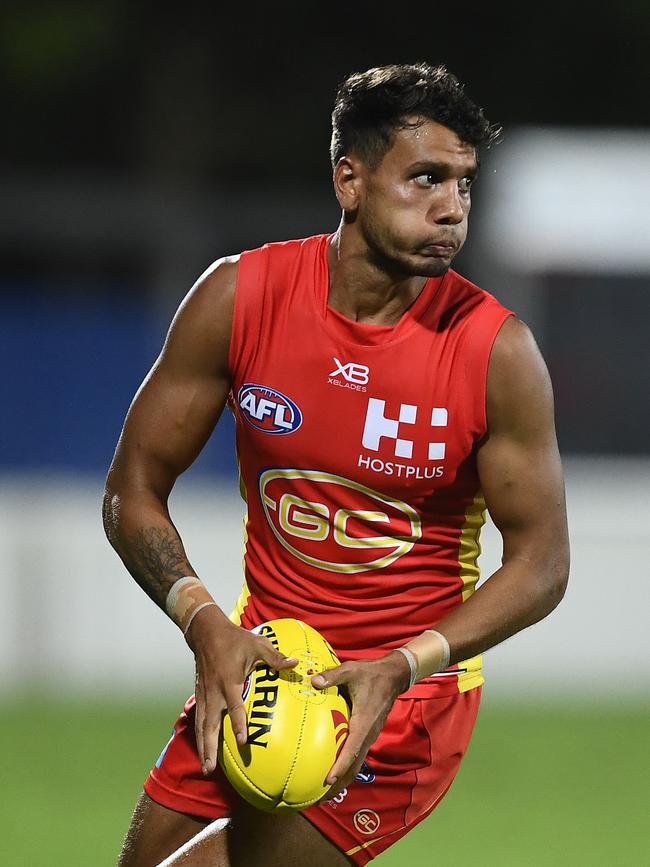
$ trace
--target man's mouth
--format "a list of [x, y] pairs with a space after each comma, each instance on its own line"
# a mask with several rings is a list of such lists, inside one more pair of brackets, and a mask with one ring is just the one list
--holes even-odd
[[437, 240], [421, 247], [420, 250], [424, 255], [437, 257], [450, 255], [457, 248], [453, 241], [442, 239], [441, 240]]

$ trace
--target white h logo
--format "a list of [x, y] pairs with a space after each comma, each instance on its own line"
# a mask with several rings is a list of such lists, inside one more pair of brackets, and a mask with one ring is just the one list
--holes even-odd
[[385, 401], [370, 397], [368, 406], [362, 441], [364, 447], [378, 452], [382, 436], [395, 440], [395, 456], [405, 458], [411, 458], [413, 450], [413, 441], [399, 438], [398, 433], [399, 423], [405, 423], [414, 424], [417, 416], [417, 406], [406, 404], [400, 404], [399, 420], [395, 420], [384, 417]]
[[[435, 427], [446, 427], [448, 423], [448, 413], [446, 408], [438, 408], [436, 407], [432, 409], [431, 425]], [[445, 458], [445, 442], [429, 442], [428, 447], [428, 460], [441, 460]]]
[[[386, 437], [395, 441], [394, 452], [396, 457], [411, 459], [413, 455], [413, 440], [403, 439], [398, 436], [400, 424], [416, 424], [418, 406], [407, 404], [400, 404], [399, 419], [385, 418], [385, 401], [374, 398], [369, 398], [362, 442], [364, 448], [375, 451], [379, 451], [381, 438]], [[446, 427], [448, 423], [448, 412], [446, 408], [440, 407], [434, 407], [431, 416], [431, 427]], [[441, 460], [445, 458], [446, 442], [428, 442], [428, 460]]]

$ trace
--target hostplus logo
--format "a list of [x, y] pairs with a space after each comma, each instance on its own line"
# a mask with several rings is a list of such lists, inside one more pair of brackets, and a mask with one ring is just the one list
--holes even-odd
[[368, 366], [349, 362], [344, 363], [336, 357], [332, 357], [336, 366], [328, 375], [328, 384], [365, 393], [367, 389], [366, 387], [369, 381], [370, 370]]
[[[407, 478], [440, 478], [444, 473], [444, 468], [441, 464], [427, 465], [414, 465], [403, 463], [404, 460], [413, 461], [415, 445], [414, 429], [420, 409], [417, 405], [400, 404], [396, 419], [386, 412], [386, 401], [376, 398], [369, 398], [361, 445], [369, 452], [392, 451], [391, 456], [401, 460], [385, 460], [371, 454], [359, 454], [358, 466], [379, 473]], [[431, 439], [427, 442], [426, 459], [430, 462], [444, 461], [446, 454], [446, 443], [441, 437], [448, 425], [448, 410], [443, 407], [433, 407], [430, 415]], [[416, 454], [416, 459], [423, 460], [424, 454]]]

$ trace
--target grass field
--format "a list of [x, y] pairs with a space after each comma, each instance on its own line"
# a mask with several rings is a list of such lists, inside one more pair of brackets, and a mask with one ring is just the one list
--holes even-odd
[[[497, 704], [486, 697], [470, 752], [449, 795], [433, 815], [377, 862], [385, 867], [436, 865], [455, 867], [511, 867], [627, 865], [639, 867], [648, 863], [648, 758], [650, 754], [650, 707], [646, 705], [599, 706], [595, 701], [587, 707], [542, 701], [536, 706]], [[30, 696], [0, 703], [2, 788], [0, 864], [23, 867], [107, 867], [113, 865], [143, 778], [166, 741], [182, 697], [171, 703], [138, 703], [134, 700], [75, 700], [68, 706]]]

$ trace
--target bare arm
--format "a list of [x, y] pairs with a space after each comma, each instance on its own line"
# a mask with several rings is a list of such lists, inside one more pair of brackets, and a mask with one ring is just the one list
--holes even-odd
[[489, 511], [503, 538], [503, 564], [466, 603], [456, 609], [436, 626], [447, 638], [451, 651], [451, 663], [458, 662], [497, 644], [549, 614], [562, 599], [568, 578], [569, 552], [563, 477], [555, 433], [552, 389], [546, 366], [528, 329], [523, 323], [511, 318], [505, 322], [495, 342], [489, 368], [487, 406], [489, 432], [478, 452], [478, 470]]
[[[176, 313], [162, 353], [131, 404], [107, 479], [103, 508], [104, 524], [107, 536], [135, 580], [162, 609], [170, 589], [179, 578], [195, 574], [168, 511], [167, 500], [177, 477], [190, 466], [203, 447], [222, 412], [231, 383], [228, 360], [237, 265], [234, 260], [224, 260], [207, 271], [194, 286]], [[227, 708], [239, 742], [246, 740], [246, 716], [241, 697], [244, 676], [261, 660], [276, 668], [290, 668], [296, 661], [287, 660], [273, 648], [269, 641], [232, 624], [218, 606], [211, 604], [198, 612], [185, 636], [196, 658], [196, 737], [204, 773], [209, 774], [216, 766], [217, 741], [222, 712]]]
[[224, 261], [206, 272], [188, 294], [175, 316], [161, 354], [136, 395], [127, 416], [106, 483], [103, 516], [107, 536], [136, 581], [159, 606], [163, 607], [171, 585], [180, 577], [194, 574], [167, 508], [168, 497], [177, 478], [196, 458], [216, 424], [224, 406], [230, 385], [228, 358], [236, 268], [236, 263]]
[[[505, 322], [495, 342], [489, 365], [487, 407], [489, 432], [478, 451], [478, 470], [488, 508], [504, 539], [503, 565], [463, 604], [434, 626], [449, 640], [451, 664], [480, 653], [546, 616], [560, 602], [567, 584], [569, 558], [563, 479], [554, 426], [552, 389], [546, 367], [527, 327], [511, 318]], [[396, 650], [375, 661], [348, 662], [313, 679], [314, 685], [321, 688], [336, 683], [346, 683], [354, 701], [348, 739], [327, 780], [334, 785], [327, 797], [331, 797], [350, 782], [384, 724], [397, 695], [407, 687], [410, 673], [405, 657]], [[435, 650], [441, 646], [429, 635]]]

